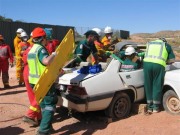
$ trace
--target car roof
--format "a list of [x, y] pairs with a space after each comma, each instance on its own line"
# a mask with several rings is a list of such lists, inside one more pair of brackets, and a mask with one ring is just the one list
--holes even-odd
[[132, 46], [136, 48], [138, 44], [138, 43], [131, 41], [124, 41], [117, 43], [115, 46], [115, 50], [119, 50], [120, 51], [124, 46], [128, 45]]

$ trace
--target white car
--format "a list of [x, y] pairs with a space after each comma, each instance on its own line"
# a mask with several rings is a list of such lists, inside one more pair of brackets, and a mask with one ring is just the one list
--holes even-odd
[[167, 71], [165, 76], [165, 80], [163, 90], [163, 106], [166, 111], [171, 114], [180, 115], [180, 62], [176, 62], [171, 65], [167, 66]]
[[[59, 77], [59, 85], [58, 89], [61, 91], [61, 96], [59, 96], [59, 100], [58, 104], [59, 104], [67, 108], [75, 110], [79, 112], [95, 111], [100, 110], [105, 110], [106, 114], [110, 117], [115, 118], [122, 118], [128, 116], [130, 112], [132, 103], [145, 99], [144, 84], [143, 68], [128, 72], [122, 72], [120, 71], [122, 63], [113, 56], [107, 63], [100, 63], [102, 67], [103, 71], [95, 74], [81, 74], [77, 72], [84, 64], [88, 65], [90, 63], [80, 63], [83, 64], [79, 67], [71, 68], [73, 61], [64, 67], [64, 69], [67, 73]], [[180, 68], [180, 64], [176, 63], [168, 67], [165, 79], [165, 83], [163, 91], [164, 94], [163, 103], [165, 110], [171, 112], [174, 110], [180, 111], [179, 106], [179, 100], [180, 92], [176, 92], [180, 86], [180, 82], [178, 86], [178, 76], [173, 74], [177, 74], [180, 70], [175, 70]], [[121, 42], [116, 45], [116, 49], [121, 50], [130, 45], [136, 47], [137, 50], [143, 50], [143, 47], [133, 42]], [[170, 76], [177, 76], [176, 79]]]
[[[93, 111], [102, 110], [106, 110], [106, 114], [111, 117], [120, 118], [126, 117], [130, 112], [131, 108], [131, 104], [137, 101], [144, 99], [144, 89], [143, 72], [142, 68], [134, 71], [128, 72], [120, 72], [121, 64], [122, 63], [112, 57], [107, 63], [99, 63], [102, 65], [103, 71], [95, 74], [81, 74], [77, 72], [80, 69], [76, 68], [66, 68], [70, 65], [65, 66], [64, 70], [72, 72], [73, 73], [69, 73], [62, 75], [59, 79], [59, 85], [60, 83], [59, 89], [61, 92], [61, 96], [59, 96], [59, 104], [65, 107], [81, 112]], [[128, 45], [132, 45], [137, 47], [137, 44], [133, 43], [133, 44], [125, 42], [122, 48]], [[82, 64], [87, 64], [86, 62]]]

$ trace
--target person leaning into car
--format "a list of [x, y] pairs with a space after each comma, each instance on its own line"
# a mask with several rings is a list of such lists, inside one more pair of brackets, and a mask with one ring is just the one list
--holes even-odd
[[147, 45], [145, 57], [143, 61], [144, 73], [144, 80], [145, 90], [147, 102], [147, 110], [146, 114], [150, 114], [159, 112], [160, 111], [160, 107], [162, 95], [162, 90], [164, 81], [166, 62], [169, 64], [170, 64], [174, 62], [175, 56], [171, 47], [167, 42], [165, 38], [160, 38], [160, 39], [147, 43]]
[[74, 53], [75, 54], [77, 63], [80, 63], [81, 61], [86, 62], [87, 59], [90, 54], [92, 54], [93, 57], [95, 61], [94, 64], [97, 64], [98, 63], [98, 59], [97, 50], [94, 44], [95, 36], [99, 35], [95, 32], [96, 31], [90, 30], [88, 31], [84, 34], [86, 37], [86, 39], [82, 41], [80, 41], [80, 42], [77, 46]]

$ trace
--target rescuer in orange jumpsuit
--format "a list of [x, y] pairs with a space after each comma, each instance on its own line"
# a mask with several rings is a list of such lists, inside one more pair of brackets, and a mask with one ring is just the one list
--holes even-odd
[[4, 86], [4, 88], [10, 88], [9, 81], [9, 75], [8, 71], [9, 69], [9, 63], [8, 59], [10, 59], [10, 64], [12, 68], [13, 66], [13, 56], [10, 48], [9, 45], [8, 45], [4, 43], [4, 39], [2, 35], [0, 35], [0, 76], [2, 72], [2, 79]]
[[106, 52], [107, 51], [113, 51], [114, 50], [114, 46], [113, 45], [121, 41], [120, 39], [119, 39], [115, 36], [113, 36], [113, 31], [111, 27], [107, 26], [108, 27], [105, 27], [104, 31], [105, 35], [102, 39], [101, 41], [103, 44]]
[[[104, 49], [104, 46], [102, 42], [101, 44], [100, 38], [102, 33], [101, 29], [97, 28], [95, 28], [91, 29], [97, 33], [97, 36], [95, 36], [95, 40], [94, 43], [98, 52], [97, 51], [99, 62], [106, 62], [107, 59], [106, 52]], [[93, 59], [92, 61], [94, 61]]]
[[32, 38], [32, 33], [31, 31], [30, 37], [28, 41], [30, 44], [31, 45], [33, 45]]
[[35, 98], [35, 95], [33, 90], [29, 83], [28, 77], [29, 75], [29, 70], [27, 60], [28, 53], [33, 45], [34, 44], [29, 44], [29, 42], [27, 42], [27, 38], [26, 35], [28, 34], [24, 33], [21, 33], [21, 34], [22, 43], [27, 45], [23, 45], [28, 47], [29, 48], [24, 47], [25, 50], [23, 50], [21, 51], [23, 63], [24, 63], [24, 68], [23, 72], [24, 80], [27, 91], [28, 96], [30, 104], [28, 111], [27, 111], [25, 116], [23, 117], [23, 121], [32, 125], [33, 126], [37, 126], [42, 117], [41, 115], [41, 111], [40, 107], [37, 102]]
[[21, 41], [20, 34], [25, 31], [21, 28], [18, 28], [16, 32], [17, 34], [14, 40], [14, 47], [15, 51], [16, 65], [16, 76], [20, 87], [21, 85], [22, 87], [23, 82], [24, 84], [22, 70], [23, 70], [21, 64], [22, 66], [21, 62], [22, 64], [22, 58], [20, 54], [18, 53], [19, 47], [18, 49], [19, 44]]

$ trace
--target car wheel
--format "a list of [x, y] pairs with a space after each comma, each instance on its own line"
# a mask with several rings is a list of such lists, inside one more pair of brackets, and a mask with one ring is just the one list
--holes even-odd
[[169, 114], [179, 115], [180, 113], [180, 101], [176, 93], [172, 90], [168, 90], [163, 96], [163, 106], [166, 112], [171, 113]]
[[130, 97], [125, 93], [117, 93], [111, 102], [109, 107], [107, 108], [105, 112], [109, 117], [116, 118], [120, 119], [128, 116], [130, 112], [131, 108], [131, 104]]

